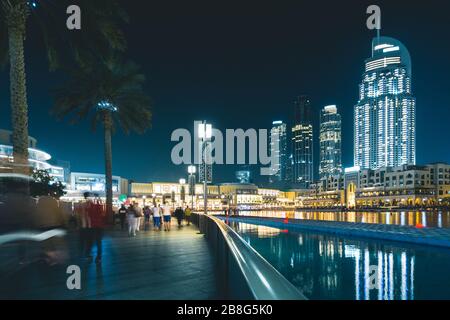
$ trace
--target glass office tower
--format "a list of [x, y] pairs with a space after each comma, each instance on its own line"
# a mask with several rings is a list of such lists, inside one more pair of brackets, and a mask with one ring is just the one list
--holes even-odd
[[313, 113], [310, 98], [307, 96], [300, 96], [295, 101], [295, 112], [294, 125], [292, 129], [293, 166], [292, 175], [293, 173], [293, 181], [296, 186], [302, 188], [308, 188], [313, 181], [314, 177], [313, 172], [314, 169], [313, 164]]
[[270, 141], [271, 155], [277, 157], [278, 161], [277, 165], [276, 165], [270, 178], [270, 182], [273, 183], [285, 181], [287, 176], [286, 173], [288, 157], [287, 150], [287, 128], [286, 124], [281, 121], [274, 121], [271, 130]]
[[359, 100], [354, 110], [355, 125], [354, 130], [354, 165], [363, 168], [377, 169], [383, 167], [392, 167], [407, 164], [415, 164], [416, 160], [415, 155], [415, 114], [416, 100], [412, 94], [411, 75], [411, 59], [408, 50], [402, 43], [395, 39], [387, 37], [376, 37], [372, 43], [372, 57], [366, 60], [362, 82], [359, 86]]
[[321, 110], [320, 119], [320, 161], [319, 172], [320, 178], [325, 178], [329, 176], [340, 174], [342, 170], [341, 153], [341, 117], [337, 110], [336, 105], [329, 105], [331, 106], [326, 106]]

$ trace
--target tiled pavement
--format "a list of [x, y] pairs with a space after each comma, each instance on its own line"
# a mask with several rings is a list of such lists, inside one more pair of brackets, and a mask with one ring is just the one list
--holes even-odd
[[15, 299], [136, 299], [210, 299], [219, 298], [214, 270], [214, 262], [205, 238], [199, 234], [194, 226], [184, 227], [180, 229], [174, 226], [170, 232], [158, 231], [140, 231], [135, 238], [129, 238], [126, 233], [118, 230], [106, 232], [103, 243], [104, 251], [101, 267], [97, 267], [95, 263], [90, 263], [75, 256], [79, 239], [73, 234], [67, 238], [71, 253], [71, 261], [67, 264], [76, 264], [80, 266], [82, 275], [82, 290], [68, 290], [66, 284], [67, 277], [66, 266], [51, 270], [35, 264], [24, 267], [8, 276], [0, 275], [2, 285], [0, 289], [0, 298]]
[[[444, 247], [450, 248], [450, 229], [446, 228], [419, 228], [406, 226], [379, 224], [358, 223], [325, 221], [305, 220], [298, 220], [290, 219], [287, 221], [283, 219], [277, 218], [245, 217], [233, 217], [229, 220], [241, 221], [249, 223], [253, 221], [258, 224], [279, 228], [286, 229], [290, 228], [300, 230], [330, 233], [338, 235], [347, 236], [364, 237], [383, 240], [396, 241]], [[220, 217], [224, 220], [224, 215]]]

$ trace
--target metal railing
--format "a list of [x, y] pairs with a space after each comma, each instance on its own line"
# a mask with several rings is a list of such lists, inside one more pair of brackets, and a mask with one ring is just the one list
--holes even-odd
[[193, 215], [193, 222], [198, 226], [201, 233], [205, 234], [212, 248], [215, 257], [219, 286], [220, 291], [225, 299], [244, 299], [267, 300], [306, 300], [306, 298], [298, 289], [285, 278], [229, 226], [221, 220], [213, 216], [197, 213]]

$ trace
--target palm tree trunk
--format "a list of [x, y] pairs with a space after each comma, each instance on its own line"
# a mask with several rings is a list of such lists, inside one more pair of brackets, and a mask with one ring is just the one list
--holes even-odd
[[12, 137], [13, 143], [13, 153], [16, 171], [20, 173], [30, 174], [28, 163], [28, 110], [26, 84], [26, 79], [24, 53], [24, 44], [26, 29], [26, 23], [28, 12], [25, 1], [10, 7], [7, 16], [7, 22], [9, 42], [10, 76], [10, 90], [11, 98], [12, 120], [13, 133]]
[[113, 196], [112, 185], [112, 143], [111, 139], [112, 127], [112, 117], [110, 111], [104, 111], [103, 117], [104, 129], [105, 165], [105, 181], [106, 203], [106, 216], [108, 221], [112, 222], [113, 218], [112, 207]]

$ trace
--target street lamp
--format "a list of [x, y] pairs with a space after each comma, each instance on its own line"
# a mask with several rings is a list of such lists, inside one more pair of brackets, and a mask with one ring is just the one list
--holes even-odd
[[189, 181], [189, 187], [191, 198], [191, 210], [194, 210], [194, 204], [195, 186], [195, 180], [196, 166], [192, 165], [190, 165], [189, 167], [188, 165]]
[[180, 180], [179, 178], [180, 190], [180, 199], [182, 207], [184, 205], [185, 197], [185, 188], [186, 180], [182, 178]]
[[109, 102], [105, 100], [98, 102], [97, 105], [97, 109], [101, 111], [105, 111], [116, 112], [118, 111], [118, 108], [116, 106]]
[[207, 143], [211, 140], [212, 136], [212, 126], [211, 124], [207, 124], [204, 120], [202, 124], [201, 122], [198, 127], [198, 135], [202, 142], [202, 159], [203, 173], [204, 203], [204, 213], [206, 216], [207, 212], [207, 185], [208, 181], [207, 176], [207, 165], [205, 150], [206, 152]]

